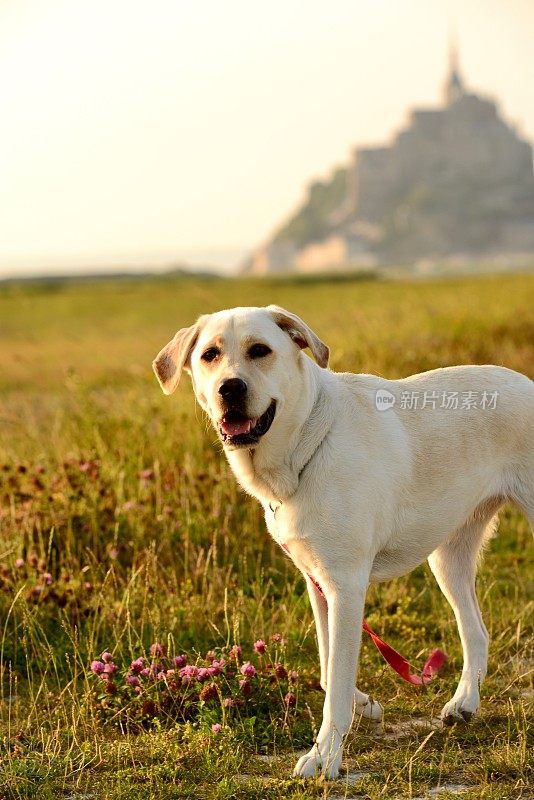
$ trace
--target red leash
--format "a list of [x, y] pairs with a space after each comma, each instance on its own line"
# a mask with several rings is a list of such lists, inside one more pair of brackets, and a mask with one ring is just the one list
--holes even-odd
[[[370, 628], [364, 619], [362, 627], [364, 631], [369, 634], [378, 650], [385, 660], [401, 678], [407, 682], [414, 685], [423, 685], [429, 683], [438, 673], [447, 660], [447, 656], [441, 649], [435, 649], [430, 655], [423, 667], [421, 675], [412, 673], [410, 665], [406, 658], [384, 641]], [[326, 602], [326, 599], [323, 590], [316, 580], [309, 576], [311, 580]], [[281, 546], [289, 553], [289, 547], [285, 543]]]
[[384, 641], [370, 628], [365, 620], [363, 622], [363, 630], [370, 635], [375, 645], [388, 664], [406, 681], [414, 685], [421, 685], [430, 682], [438, 673], [441, 668], [447, 660], [447, 656], [442, 650], [438, 649], [433, 650], [423, 667], [421, 675], [414, 674], [410, 670], [410, 665], [406, 658]]

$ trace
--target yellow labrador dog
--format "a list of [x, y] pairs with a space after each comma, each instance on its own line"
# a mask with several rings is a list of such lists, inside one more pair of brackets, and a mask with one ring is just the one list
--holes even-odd
[[[176, 389], [183, 368], [190, 373], [196, 397], [214, 425], [234, 474], [243, 488], [263, 504], [269, 532], [288, 552], [305, 577], [316, 624], [320, 658], [321, 684], [326, 692], [321, 727], [314, 747], [296, 763], [295, 775], [306, 777], [322, 770], [328, 777], [336, 777], [341, 763], [343, 736], [349, 731], [354, 712], [379, 720], [382, 708], [355, 687], [366, 591], [370, 581], [384, 581], [405, 574], [426, 559], [456, 616], [465, 659], [457, 691], [441, 712], [445, 719], [467, 720], [479, 707], [479, 687], [486, 674], [488, 639], [475, 594], [476, 559], [483, 543], [494, 530], [497, 510], [508, 500], [518, 504], [534, 527], [534, 382], [519, 373], [496, 366], [466, 366], [438, 369], [393, 382], [367, 374], [335, 373], [327, 369], [329, 349], [299, 317], [277, 306], [262, 308], [236, 308], [200, 317], [193, 326], [179, 330], [153, 361], [154, 370], [166, 395]], [[301, 351], [309, 347], [316, 362]]]

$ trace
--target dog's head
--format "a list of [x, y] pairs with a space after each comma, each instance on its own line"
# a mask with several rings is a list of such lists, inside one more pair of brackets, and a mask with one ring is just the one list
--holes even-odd
[[254, 447], [270, 429], [285, 407], [298, 400], [298, 386], [302, 373], [302, 349], [309, 347], [321, 368], [328, 365], [329, 349], [299, 317], [277, 306], [262, 308], [236, 308], [202, 316], [190, 327], [179, 330], [174, 337], [159, 353], [153, 363], [153, 368], [164, 393], [170, 394], [177, 388], [183, 368], [190, 373], [197, 400], [209, 416], [224, 445], [229, 448]]

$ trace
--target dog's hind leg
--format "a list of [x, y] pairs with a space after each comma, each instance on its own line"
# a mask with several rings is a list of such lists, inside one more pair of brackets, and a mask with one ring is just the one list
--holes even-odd
[[533, 534], [534, 532], [534, 475], [533, 478], [531, 487], [526, 486], [522, 486], [520, 490], [512, 492], [512, 498], [517, 505], [525, 514], [530, 523]]
[[506, 475], [507, 497], [527, 516], [534, 534], [534, 407], [533, 405], [530, 429], [525, 430], [524, 443], [524, 452], [517, 454], [516, 462], [513, 469], [509, 470]]
[[488, 634], [482, 619], [475, 591], [475, 583], [478, 555], [484, 541], [494, 530], [494, 514], [503, 501], [495, 500], [482, 507], [454, 533], [452, 537], [429, 556], [428, 563], [442, 591], [452, 607], [457, 622], [463, 650], [463, 667], [460, 681], [453, 697], [442, 709], [441, 716], [446, 722], [467, 721], [479, 706], [479, 689], [485, 677], [487, 668]]
[[[316, 627], [320, 664], [320, 686], [326, 692], [327, 686], [328, 644], [328, 609], [326, 600], [312, 580], [306, 575], [307, 587]], [[381, 705], [368, 695], [355, 688], [354, 693], [355, 714], [375, 722], [380, 722], [383, 717], [383, 710]]]
[[532, 531], [534, 535], [534, 500], [531, 504], [527, 503], [520, 505], [521, 510], [525, 513], [530, 523]]
[[320, 684], [322, 689], [326, 692], [327, 682], [328, 650], [328, 609], [326, 599], [309, 576], [305, 575], [308, 593], [314, 616], [318, 645], [320, 664]]

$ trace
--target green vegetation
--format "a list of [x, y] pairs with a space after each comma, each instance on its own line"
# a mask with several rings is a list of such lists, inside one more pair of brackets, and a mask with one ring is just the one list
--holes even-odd
[[[404, 684], [383, 663], [369, 641], [363, 643], [359, 686], [385, 704], [386, 736], [378, 736], [358, 722], [349, 740], [344, 764], [351, 770], [365, 773], [357, 785], [291, 779], [295, 752], [308, 744], [319, 721], [321, 708], [315, 637], [304, 582], [266, 532], [258, 505], [238, 489], [212, 432], [195, 405], [187, 376], [172, 399], [162, 396], [150, 368], [151, 359], [174, 332], [200, 314], [227, 306], [278, 303], [302, 315], [332, 347], [332, 368], [398, 377], [443, 365], [472, 362], [504, 364], [534, 377], [534, 275], [432, 282], [220, 280], [184, 278], [13, 285], [0, 288], [0, 670], [0, 799], [59, 798], [120, 800], [325, 798], [329, 797], [416, 798], [439, 784], [468, 786], [461, 798], [532, 798], [533, 602], [534, 549], [527, 521], [511, 508], [503, 512], [499, 534], [490, 544], [477, 584], [483, 613], [491, 635], [490, 668], [480, 715], [468, 726], [432, 730], [430, 722], [453, 692], [461, 670], [461, 655], [452, 613], [425, 565], [404, 578], [370, 589], [367, 612], [370, 624], [418, 666], [436, 645], [446, 650], [451, 658], [441, 677], [422, 691]], [[254, 692], [240, 711], [229, 715], [215, 698], [187, 718], [170, 707], [146, 708], [133, 725], [122, 725], [117, 695], [108, 705], [89, 666], [106, 649], [119, 666], [150, 655], [151, 643], [163, 643], [170, 657], [185, 653], [190, 664], [204, 665], [207, 650], [220, 654], [238, 643], [249, 658], [255, 640], [270, 642], [274, 633], [286, 639], [282, 661], [298, 673], [295, 705], [281, 702], [267, 685], [256, 708]]]
[[348, 171], [344, 168], [337, 168], [327, 180], [313, 182], [309, 189], [307, 198], [295, 215], [288, 220], [275, 235], [275, 242], [289, 242], [300, 248], [326, 237], [332, 232], [332, 224], [329, 216], [340, 207], [346, 195], [347, 189]]

